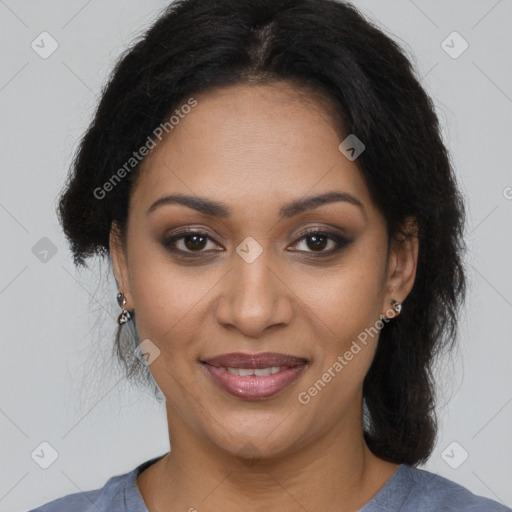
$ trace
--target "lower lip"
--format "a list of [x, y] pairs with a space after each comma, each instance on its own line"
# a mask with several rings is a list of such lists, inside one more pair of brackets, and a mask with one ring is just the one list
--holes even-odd
[[234, 375], [225, 370], [213, 366], [205, 363], [203, 365], [207, 370], [217, 385], [232, 395], [239, 398], [251, 400], [264, 399], [275, 395], [289, 386], [297, 379], [301, 371], [304, 369], [305, 365], [294, 366], [271, 375], [262, 377], [253, 375], [245, 377]]

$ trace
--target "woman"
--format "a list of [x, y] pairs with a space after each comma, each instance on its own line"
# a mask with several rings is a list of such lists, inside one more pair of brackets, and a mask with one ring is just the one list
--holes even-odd
[[129, 376], [154, 381], [165, 398], [171, 451], [110, 479], [103, 488], [60, 498], [35, 511], [269, 511], [373, 511], [508, 510], [503, 506], [442, 477], [414, 467], [432, 454], [436, 433], [431, 368], [435, 355], [455, 340], [458, 310], [464, 297], [465, 280], [462, 262], [464, 209], [433, 107], [401, 49], [348, 4], [327, 0], [184, 0], [173, 3], [141, 40], [120, 59], [81, 145], [58, 212], [78, 266], [93, 254], [105, 255], [112, 264], [121, 309], [116, 347]]

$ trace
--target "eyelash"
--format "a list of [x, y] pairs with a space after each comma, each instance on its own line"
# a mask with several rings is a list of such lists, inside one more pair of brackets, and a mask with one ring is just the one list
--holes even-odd
[[[322, 236], [336, 243], [337, 247], [327, 252], [303, 251], [293, 251], [296, 252], [305, 252], [310, 255], [308, 257], [318, 258], [330, 256], [349, 245], [352, 241], [341, 235], [316, 229], [312, 229], [301, 233], [295, 243], [296, 244], [312, 236]], [[201, 231], [189, 230], [176, 234], [164, 240], [163, 245], [171, 252], [187, 258], [192, 258], [201, 257], [202, 253], [207, 252], [203, 250], [193, 251], [184, 251], [175, 247], [175, 243], [180, 240], [189, 236], [198, 235], [205, 237], [210, 241], [215, 242], [207, 233]]]

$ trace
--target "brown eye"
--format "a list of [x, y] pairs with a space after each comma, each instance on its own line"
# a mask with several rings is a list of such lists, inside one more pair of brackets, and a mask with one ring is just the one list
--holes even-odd
[[185, 247], [190, 250], [194, 251], [203, 249], [205, 246], [207, 241], [207, 237], [200, 235], [195, 234], [193, 235], [189, 235], [183, 237]]
[[[352, 241], [338, 234], [315, 230], [312, 230], [302, 235], [297, 241], [296, 244], [303, 243], [307, 249], [303, 250], [299, 250], [298, 252], [312, 253], [313, 256], [328, 256], [349, 245]], [[329, 242], [331, 242], [331, 250], [324, 251], [328, 245], [329, 247]]]
[[305, 238], [307, 247], [315, 251], [320, 251], [324, 249], [328, 245], [329, 237], [322, 235], [310, 235]]
[[214, 246], [214, 251], [217, 246], [214, 242], [214, 240], [205, 233], [193, 231], [185, 231], [165, 239], [162, 243], [170, 252], [181, 254], [186, 256], [189, 253], [198, 253], [209, 252], [204, 250], [210, 240]]

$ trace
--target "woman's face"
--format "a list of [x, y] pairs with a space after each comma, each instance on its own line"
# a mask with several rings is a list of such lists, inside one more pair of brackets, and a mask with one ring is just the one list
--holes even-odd
[[[389, 248], [385, 220], [372, 202], [357, 163], [346, 158], [338, 148], [342, 138], [320, 104], [299, 99], [287, 84], [268, 86], [234, 86], [196, 97], [197, 104], [144, 161], [130, 201], [126, 253], [112, 236], [111, 252], [118, 285], [127, 298], [127, 308], [135, 310], [139, 335], [153, 354], [150, 369], [166, 399], [171, 437], [191, 440], [235, 454], [263, 457], [283, 455], [324, 437], [361, 429], [362, 384], [375, 352], [380, 315], [392, 316], [390, 299], [403, 300], [413, 285], [417, 249], [408, 244]], [[189, 206], [177, 202], [157, 200], [178, 194], [189, 197]], [[310, 200], [317, 196], [331, 197], [330, 201]], [[252, 357], [266, 353], [278, 353], [267, 357]]]

